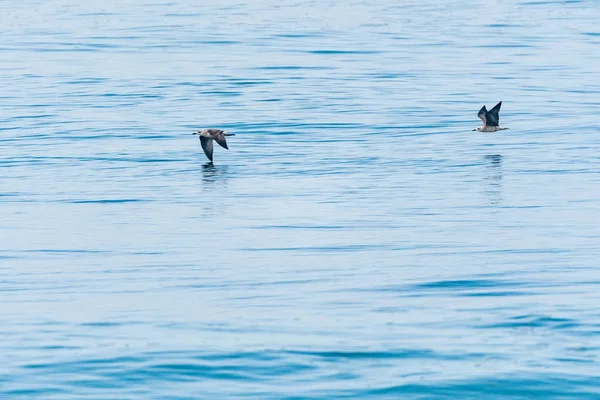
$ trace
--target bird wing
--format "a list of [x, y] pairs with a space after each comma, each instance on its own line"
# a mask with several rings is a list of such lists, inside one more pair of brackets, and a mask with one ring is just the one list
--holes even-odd
[[219, 131], [218, 133], [213, 133], [212, 135], [215, 141], [222, 147], [226, 149], [228, 149], [228, 146], [223, 131]]
[[200, 137], [201, 145], [204, 152], [208, 159], [212, 162], [213, 160], [213, 139], [208, 138], [201, 136]]
[[487, 110], [485, 104], [479, 111], [477, 116], [482, 120], [484, 125], [486, 124], [486, 115], [488, 111]]
[[488, 126], [499, 126], [499, 113], [502, 103], [503, 102], [499, 102], [499, 103], [492, 108], [492, 109], [487, 112], [485, 117], [486, 119], [486, 123], [484, 123]]

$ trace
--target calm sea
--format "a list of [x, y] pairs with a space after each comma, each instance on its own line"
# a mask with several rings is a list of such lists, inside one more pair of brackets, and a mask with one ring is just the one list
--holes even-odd
[[[105, 400], [208, 399], [565, 399], [600, 399], [600, 1], [542, 1], [304, 1], [4, 0], [0, 7], [0, 399]], [[194, 130], [217, 126], [237, 135], [228, 139], [229, 151], [215, 146], [215, 165], [208, 164]], [[496, 134], [475, 132], [479, 107], [503, 101], [499, 122], [510, 129]]]

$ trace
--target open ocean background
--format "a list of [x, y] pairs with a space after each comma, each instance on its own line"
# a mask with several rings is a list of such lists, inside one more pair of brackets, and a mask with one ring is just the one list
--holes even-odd
[[[0, 399], [447, 399], [559, 398], [600, 399], [600, 2], [595, 0], [547, 1], [267, 1], [115, 0], [103, 2], [3, 0], [0, 7]], [[215, 164], [208, 164], [194, 130], [217, 126], [237, 135], [228, 139], [230, 151], [215, 146]], [[497, 133], [472, 132], [480, 123], [476, 111], [503, 101], [500, 122], [511, 129]]]

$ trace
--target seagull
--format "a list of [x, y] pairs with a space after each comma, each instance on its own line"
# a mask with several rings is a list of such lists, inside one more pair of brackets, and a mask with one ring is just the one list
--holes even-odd
[[508, 128], [504, 128], [499, 126], [499, 112], [502, 104], [502, 100], [490, 110], [487, 110], [485, 104], [478, 113], [478, 117], [483, 121], [483, 126], [473, 129], [473, 131], [486, 132], [497, 132], [495, 131], [510, 129]]
[[222, 148], [229, 149], [225, 137], [228, 136], [235, 136], [235, 134], [226, 133], [222, 130], [218, 129], [209, 128], [207, 129], [202, 129], [192, 134], [199, 135], [200, 142], [203, 150], [208, 159], [212, 162], [213, 160], [213, 140], [215, 140]]

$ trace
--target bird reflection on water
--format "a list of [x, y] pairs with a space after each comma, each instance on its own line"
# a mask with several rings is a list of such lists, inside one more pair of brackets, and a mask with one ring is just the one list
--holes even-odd
[[487, 155], [484, 157], [486, 169], [486, 173], [485, 180], [489, 183], [485, 190], [487, 195], [488, 195], [490, 204], [497, 205], [502, 203], [502, 180], [503, 176], [502, 165], [503, 157], [500, 155]]
[[215, 186], [217, 184], [227, 184], [228, 169], [226, 165], [216, 165], [211, 162], [202, 165], [202, 178], [206, 188]]

